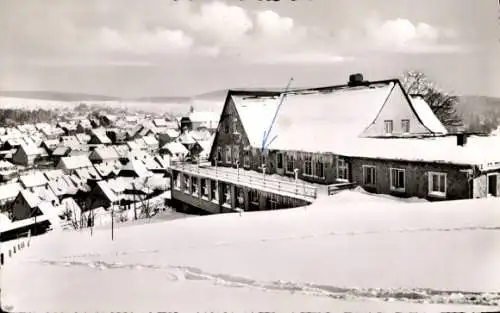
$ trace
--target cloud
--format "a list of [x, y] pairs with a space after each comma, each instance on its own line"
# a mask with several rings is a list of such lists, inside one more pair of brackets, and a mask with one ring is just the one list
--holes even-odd
[[105, 49], [113, 51], [118, 51], [131, 52], [139, 54], [153, 54], [170, 53], [189, 50], [192, 47], [194, 42], [192, 38], [180, 30], [159, 29], [151, 32], [127, 33], [105, 27], [100, 30], [100, 41]]
[[254, 62], [256, 63], [271, 64], [328, 64], [344, 62], [351, 61], [353, 58], [322, 52], [312, 51], [310, 52], [286, 53], [277, 55], [273, 55], [265, 57], [255, 59]]
[[188, 24], [192, 31], [199, 32], [209, 39], [214, 40], [222, 44], [234, 43], [242, 39], [249, 31], [253, 29], [253, 23], [251, 18], [243, 8], [216, 1], [208, 4], [203, 4], [200, 8], [199, 13], [190, 14]]
[[443, 29], [424, 23], [414, 23], [407, 19], [399, 18], [391, 20], [386, 20], [381, 23], [370, 21], [365, 25], [366, 31], [370, 45], [377, 50], [388, 50], [394, 52], [423, 53], [444, 53], [457, 52], [465, 48], [458, 45], [450, 43], [449, 40], [457, 37], [456, 32], [450, 29]]
[[272, 36], [277, 36], [281, 35], [285, 33], [289, 33], [294, 27], [294, 20], [288, 17], [282, 17], [275, 12], [270, 10], [259, 12], [256, 15], [256, 23], [261, 33], [265, 35]]

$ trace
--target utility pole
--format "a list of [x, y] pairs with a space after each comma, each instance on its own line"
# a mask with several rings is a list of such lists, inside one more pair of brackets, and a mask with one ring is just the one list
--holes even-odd
[[111, 238], [113, 242], [114, 239], [114, 201], [111, 206]]
[[237, 182], [239, 182], [239, 160], [236, 161], [237, 171]]
[[137, 205], [135, 199], [136, 188], [135, 187], [135, 182], [132, 183], [133, 189], [133, 195], [134, 211], [134, 220], [137, 220]]

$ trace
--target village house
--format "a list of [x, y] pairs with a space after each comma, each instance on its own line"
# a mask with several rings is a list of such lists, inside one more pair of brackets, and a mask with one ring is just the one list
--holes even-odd
[[146, 150], [151, 153], [155, 153], [158, 152], [159, 148], [159, 143], [157, 139], [152, 135], [147, 135], [149, 136], [142, 137], [146, 146]]
[[16, 221], [38, 216], [42, 216], [42, 212], [39, 207], [42, 200], [33, 193], [27, 190], [21, 190], [18, 194], [14, 201], [12, 205], [11, 211], [12, 221]]
[[159, 147], [163, 147], [166, 144], [175, 140], [180, 134], [180, 132], [174, 129], [168, 129], [166, 130], [161, 132], [157, 134], [158, 136]]
[[19, 181], [24, 189], [31, 191], [33, 191], [35, 187], [45, 187], [48, 185], [48, 181], [42, 172], [33, 172], [35, 173], [24, 175], [19, 176]]
[[79, 121], [76, 129], [76, 133], [85, 133], [89, 134], [90, 133], [92, 129], [92, 125], [89, 119], [83, 119]]
[[127, 133], [125, 130], [119, 129], [110, 129], [106, 131], [106, 135], [109, 137], [113, 144], [123, 144], [126, 142], [127, 138]]
[[185, 159], [189, 152], [189, 151], [184, 145], [179, 142], [170, 142], [161, 147], [160, 151], [160, 155], [163, 156], [167, 155], [173, 160], [179, 161]]
[[[470, 138], [465, 146], [463, 137], [450, 137], [446, 130], [422, 98], [408, 95], [398, 80], [390, 80], [371, 82], [364, 81], [361, 75], [352, 75], [347, 85], [289, 91], [285, 94], [271, 91], [229, 91], [225, 103], [210, 154], [210, 159], [213, 165], [232, 167], [240, 166], [244, 169], [299, 178], [305, 181], [323, 184], [349, 183], [361, 186], [369, 191], [407, 197], [414, 196], [433, 200], [481, 197], [498, 193], [496, 161], [500, 160], [500, 154], [490, 156], [485, 163], [477, 164], [471, 155], [483, 150], [476, 148], [482, 139]], [[444, 152], [440, 147], [446, 146], [448, 151], [455, 151], [462, 159]], [[279, 112], [274, 119], [278, 106]], [[411, 147], [422, 147], [416, 150]]]
[[80, 169], [92, 167], [92, 164], [88, 157], [84, 155], [79, 155], [81, 156], [62, 157], [56, 167], [57, 169], [61, 169], [66, 173], [64, 174], [70, 175], [75, 174], [78, 169]]
[[18, 148], [16, 152], [14, 153], [12, 157], [12, 161], [16, 164], [26, 166], [32, 166], [34, 165], [36, 160], [41, 156], [41, 151], [33, 144], [28, 144], [22, 143]]
[[16, 182], [17, 183], [9, 183], [1, 185], [0, 186], [0, 212], [7, 212], [11, 211], [11, 205], [14, 201], [21, 190], [23, 190], [21, 184]]
[[59, 140], [55, 139], [47, 139], [49, 140], [45, 140], [41, 143], [41, 147], [44, 147], [50, 154], [56, 149], [59, 144]]
[[0, 182], [5, 182], [10, 180], [16, 177], [18, 173], [17, 169], [15, 165], [9, 162], [4, 160], [0, 160]]
[[57, 126], [63, 130], [65, 134], [65, 135], [70, 136], [75, 135], [77, 132], [77, 126], [75, 122], [74, 121], [71, 121], [67, 122], [59, 122]]
[[79, 133], [75, 134], [75, 136], [80, 143], [81, 145], [86, 146], [90, 140], [90, 135], [89, 135], [86, 133]]
[[98, 130], [94, 129], [92, 132], [91, 137], [88, 143], [88, 144], [97, 145], [101, 144], [104, 145], [110, 145], [113, 143], [112, 142], [108, 136], [106, 134], [104, 130]]
[[103, 146], [95, 149], [90, 153], [89, 158], [93, 163], [100, 163], [107, 162], [118, 161], [120, 157], [114, 146]]
[[71, 150], [77, 150], [81, 149], [82, 145], [78, 139], [75, 135], [71, 135], [69, 136], [61, 136], [59, 146], [63, 146], [71, 148]]

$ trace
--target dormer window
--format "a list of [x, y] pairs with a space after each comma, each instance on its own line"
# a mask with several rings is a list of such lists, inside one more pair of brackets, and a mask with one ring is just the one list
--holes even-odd
[[401, 122], [401, 126], [403, 134], [404, 133], [409, 133], [410, 131], [410, 120], [408, 119], [403, 119]]
[[385, 120], [384, 122], [384, 126], [385, 134], [392, 134], [393, 130], [393, 121], [391, 120]]

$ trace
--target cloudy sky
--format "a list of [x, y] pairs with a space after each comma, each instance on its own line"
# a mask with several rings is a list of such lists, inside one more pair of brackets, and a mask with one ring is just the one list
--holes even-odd
[[296, 86], [343, 84], [350, 73], [362, 72], [368, 80], [384, 79], [398, 76], [406, 69], [420, 69], [446, 89], [462, 94], [500, 95], [500, 26], [498, 22], [498, 0], [283, 0], [278, 2], [253, 0], [125, 0], [121, 1], [105, 0], [0, 0], [0, 90], [45, 90], [88, 93], [127, 97], [146, 96], [187, 95], [233, 87], [284, 87], [292, 75]]

